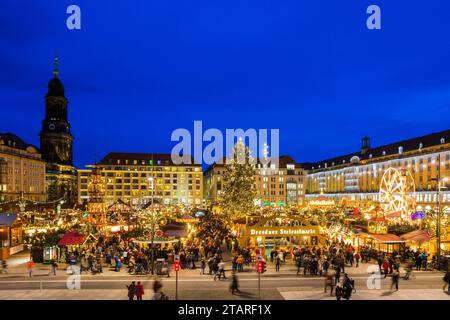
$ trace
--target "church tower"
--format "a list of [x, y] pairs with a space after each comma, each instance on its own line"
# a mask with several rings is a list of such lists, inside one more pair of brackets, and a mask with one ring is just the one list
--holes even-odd
[[67, 115], [67, 107], [68, 103], [63, 85], [59, 78], [58, 63], [58, 58], [55, 56], [54, 65], [53, 77], [49, 82], [48, 87], [48, 91], [45, 97], [46, 110], [45, 114], [45, 118], [42, 123], [42, 129], [40, 135], [40, 149], [43, 159], [47, 162], [73, 166], [72, 151], [73, 139]]
[[45, 98], [45, 117], [42, 123], [42, 128], [40, 132], [40, 150], [42, 157], [46, 162], [46, 186], [49, 201], [60, 200], [64, 207], [72, 207], [76, 203], [77, 181], [76, 169], [73, 166], [73, 139], [71, 131], [71, 127], [68, 121], [68, 101], [65, 95], [65, 89], [59, 77], [58, 62], [58, 58], [55, 56], [54, 63], [53, 77], [48, 84], [48, 89]]

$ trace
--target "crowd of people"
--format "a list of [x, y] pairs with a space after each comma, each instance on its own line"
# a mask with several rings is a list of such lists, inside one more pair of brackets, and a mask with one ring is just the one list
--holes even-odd
[[[159, 258], [165, 261], [171, 261], [178, 259], [181, 269], [200, 269], [200, 274], [209, 275], [215, 280], [221, 280], [230, 279], [230, 290], [232, 294], [239, 291], [237, 273], [244, 272], [246, 267], [252, 265], [247, 269], [252, 271], [259, 252], [251, 248], [241, 248], [231, 237], [199, 239], [192, 243], [190, 242], [161, 245], [157, 244], [152, 247], [148, 245], [141, 245], [125, 237], [115, 236], [108, 239], [101, 238], [95, 243], [82, 249], [66, 252], [65, 262], [71, 265], [79, 265], [81, 273], [102, 273], [104, 268], [120, 273], [124, 268], [129, 274], [137, 275], [142, 274], [159, 274], [159, 269], [152, 270]], [[335, 297], [349, 298], [355, 288], [353, 280], [349, 277], [346, 271], [348, 267], [359, 268], [362, 263], [376, 263], [383, 278], [391, 277], [392, 281], [391, 290], [398, 290], [401, 263], [405, 264], [406, 275], [402, 278], [407, 280], [414, 276], [413, 270], [428, 270], [429, 266], [428, 261], [434, 262], [425, 251], [414, 251], [408, 249], [400, 254], [396, 252], [389, 254], [378, 252], [368, 247], [361, 247], [357, 250], [351, 245], [340, 242], [327, 241], [326, 245], [318, 246], [301, 246], [294, 249], [283, 247], [274, 247], [269, 253], [267, 259], [275, 266], [275, 272], [280, 272], [287, 260], [291, 260], [296, 267], [297, 275], [320, 277], [324, 277], [324, 292], [337, 295]], [[127, 288], [129, 300], [141, 300], [145, 293], [142, 283], [133, 281]], [[168, 296], [161, 292], [162, 284], [158, 279], [154, 281], [152, 299], [168, 299]], [[231, 254], [231, 276], [227, 276], [227, 267], [225, 260], [224, 253]], [[55, 275], [59, 260], [53, 259], [51, 263], [51, 273]], [[443, 279], [450, 294], [450, 276], [448, 271]], [[30, 277], [35, 263], [31, 260], [26, 266]], [[6, 270], [6, 262], [2, 262], [2, 272]]]
[[64, 262], [71, 264], [76, 264], [80, 266], [81, 273], [86, 273], [90, 272], [93, 274], [102, 273], [104, 266], [119, 273], [126, 265], [126, 270], [131, 274], [143, 274], [154, 273], [155, 261], [162, 259], [165, 261], [174, 260], [176, 255], [179, 260], [181, 269], [192, 269], [203, 268], [203, 274], [207, 264], [212, 267], [215, 262], [220, 263], [221, 255], [223, 250], [229, 250], [232, 242], [228, 239], [211, 239], [199, 241], [193, 243], [187, 242], [184, 246], [181, 242], [171, 245], [154, 244], [153, 248], [149, 245], [141, 245], [132, 241], [118, 237], [113, 237], [107, 240], [101, 239], [96, 243], [87, 248], [80, 250], [75, 249], [67, 254]]

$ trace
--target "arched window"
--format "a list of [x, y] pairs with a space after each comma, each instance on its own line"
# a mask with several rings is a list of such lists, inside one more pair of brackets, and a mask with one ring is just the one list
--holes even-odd
[[399, 146], [398, 150], [399, 154], [402, 154], [403, 152], [403, 147], [401, 146]]
[[440, 141], [441, 144], [444, 144], [445, 143], [445, 139], [443, 138], [441, 138]]

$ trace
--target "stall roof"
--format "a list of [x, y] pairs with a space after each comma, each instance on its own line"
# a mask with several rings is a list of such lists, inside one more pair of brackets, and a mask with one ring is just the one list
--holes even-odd
[[[175, 243], [179, 241], [180, 240], [175, 239], [173, 240], [163, 240], [161, 241], [155, 240], [154, 239], [153, 244], [158, 244]], [[152, 242], [153, 241], [147, 240], [133, 240], [134, 243], [145, 244], [151, 244]]]
[[3, 226], [10, 227], [15, 223], [18, 218], [18, 214], [16, 213], [1, 213], [0, 216], [0, 226]]
[[403, 239], [393, 234], [374, 234], [362, 232], [360, 235], [363, 235], [373, 239], [379, 242], [384, 243], [402, 243], [406, 241]]
[[167, 236], [172, 237], [176, 237], [178, 238], [183, 237], [187, 237], [188, 234], [186, 230], [182, 229], [169, 229], [171, 230], [167, 230], [164, 232]]
[[390, 219], [401, 218], [402, 214], [402, 212], [400, 211], [394, 211], [396, 212], [392, 212], [386, 215], [386, 218]]
[[58, 245], [81, 245], [83, 244], [91, 237], [95, 239], [95, 237], [91, 235], [86, 236], [81, 234], [77, 232], [70, 232], [63, 235], [63, 236], [58, 243]]
[[428, 230], [416, 230], [402, 235], [401, 238], [405, 240], [411, 241], [424, 242], [428, 241], [432, 238]]

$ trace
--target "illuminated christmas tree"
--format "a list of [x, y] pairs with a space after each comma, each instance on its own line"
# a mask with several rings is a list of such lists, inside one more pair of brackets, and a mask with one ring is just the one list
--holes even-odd
[[256, 195], [254, 173], [255, 175], [255, 165], [253, 157], [251, 155], [250, 150], [247, 148], [240, 137], [233, 150], [233, 154], [232, 158], [227, 160], [226, 169], [223, 175], [223, 196], [221, 205], [225, 212], [230, 218], [239, 216], [243, 216], [251, 214], [254, 212], [255, 208], [254, 200]]

